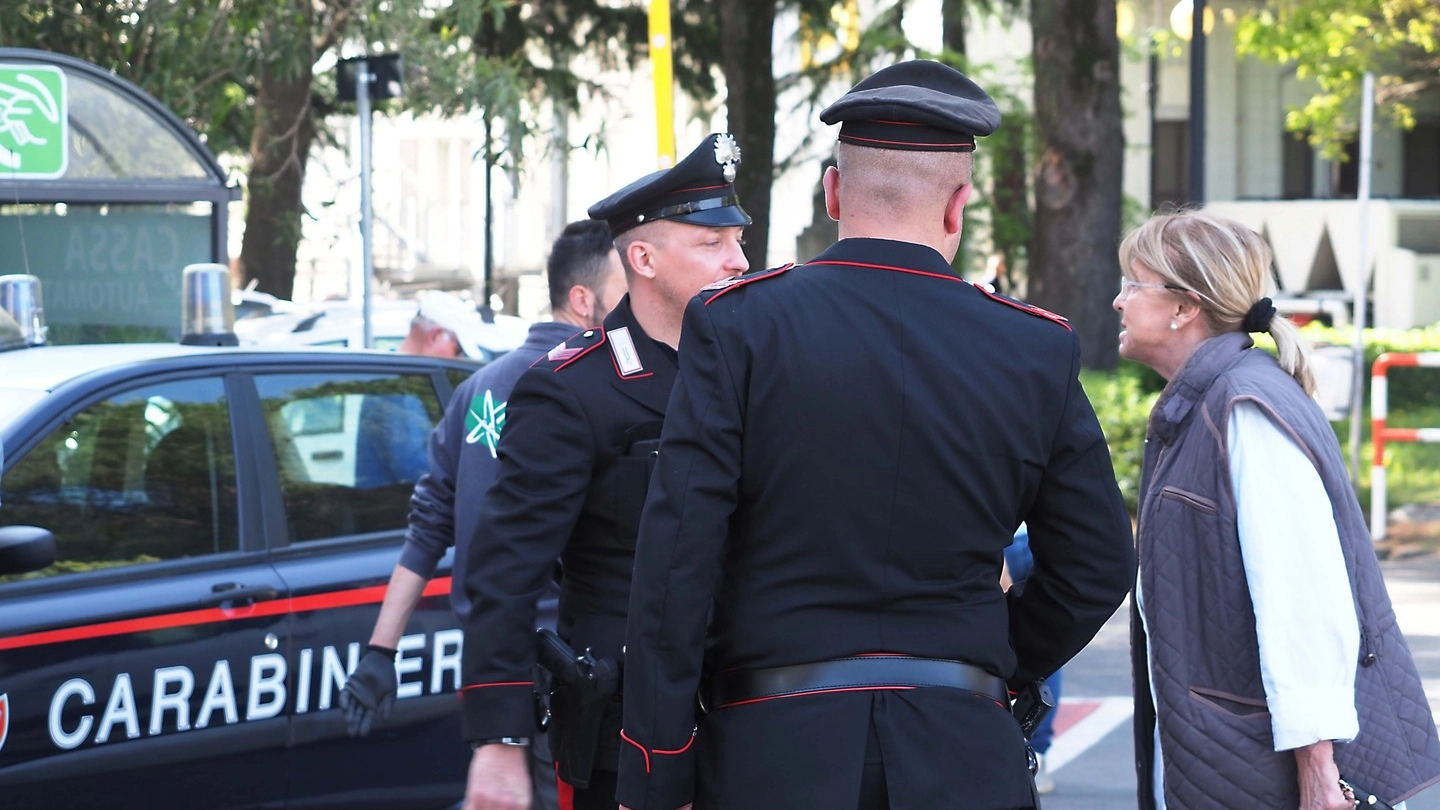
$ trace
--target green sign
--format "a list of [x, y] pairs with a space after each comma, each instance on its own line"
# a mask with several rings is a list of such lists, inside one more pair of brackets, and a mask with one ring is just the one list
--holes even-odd
[[56, 179], [66, 174], [68, 154], [68, 114], [65, 76], [60, 69], [52, 66], [21, 64], [0, 64], [0, 176], [9, 179]]

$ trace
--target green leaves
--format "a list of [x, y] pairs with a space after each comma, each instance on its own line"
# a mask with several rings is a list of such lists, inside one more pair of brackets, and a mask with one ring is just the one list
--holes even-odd
[[1287, 129], [1310, 133], [1309, 140], [1330, 159], [1343, 159], [1344, 143], [1353, 139], [1357, 128], [1361, 79], [1366, 70], [1377, 73], [1376, 103], [1403, 129], [1415, 124], [1409, 101], [1426, 88], [1440, 85], [1440, 5], [1431, 0], [1280, 0], [1243, 14], [1236, 23], [1237, 52], [1281, 64], [1294, 64], [1298, 78], [1314, 80], [1317, 92], [1302, 106], [1290, 109], [1287, 115]]

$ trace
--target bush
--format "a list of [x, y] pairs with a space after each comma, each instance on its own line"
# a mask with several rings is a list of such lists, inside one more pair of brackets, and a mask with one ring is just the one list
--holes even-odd
[[[1364, 364], [1364, 405], [1368, 409], [1370, 401], [1370, 371], [1379, 355], [1386, 353], [1440, 353], [1440, 323], [1422, 328], [1410, 330], [1365, 329]], [[1391, 370], [1388, 375], [1389, 383], [1388, 399], [1393, 415], [1398, 404], [1403, 409], [1440, 408], [1440, 387], [1434, 371], [1428, 369], [1400, 368]], [[1314, 345], [1330, 344], [1353, 346], [1355, 334], [1353, 327], [1329, 328], [1314, 322], [1301, 329], [1302, 336]], [[1257, 345], [1273, 351], [1273, 343], [1267, 335], [1255, 335]]]
[[1081, 373], [1081, 382], [1095, 410], [1106, 437], [1116, 478], [1125, 501], [1132, 514], [1136, 512], [1148, 417], [1159, 395], [1159, 390], [1147, 390], [1147, 377], [1134, 371], [1145, 368], [1129, 362], [1127, 367], [1113, 374], [1088, 371]]
[[[1150, 368], [1123, 359], [1115, 372], [1082, 371], [1081, 381], [1094, 407], [1106, 437], [1119, 487], [1132, 513], [1136, 510], [1148, 416], [1166, 382]], [[1409, 331], [1366, 329], [1365, 368], [1358, 498], [1369, 517], [1371, 464], [1369, 368], [1381, 353], [1440, 353], [1440, 324]], [[1440, 499], [1440, 444], [1388, 443], [1386, 455], [1388, 507]], [[1388, 425], [1394, 427], [1440, 427], [1440, 370], [1429, 368], [1400, 368], [1389, 371]], [[1311, 323], [1301, 331], [1311, 343], [1353, 345], [1354, 328], [1330, 328]], [[1349, 422], [1332, 422], [1343, 453], [1348, 456]], [[1264, 335], [1255, 335], [1257, 346], [1274, 351], [1274, 344]]]

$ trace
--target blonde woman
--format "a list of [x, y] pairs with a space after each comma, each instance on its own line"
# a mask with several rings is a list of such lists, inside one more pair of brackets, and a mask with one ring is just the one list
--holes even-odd
[[[1202, 210], [1156, 216], [1125, 238], [1120, 249], [1122, 284], [1113, 306], [1121, 314], [1120, 355], [1155, 368], [1168, 382], [1150, 416], [1139, 504], [1137, 544], [1140, 563], [1132, 611], [1136, 749], [1140, 808], [1287, 808], [1348, 810], [1363, 790], [1393, 805], [1440, 779], [1440, 742], [1409, 650], [1397, 626], [1359, 505], [1350, 487], [1335, 435], [1315, 401], [1306, 348], [1293, 324], [1274, 311], [1270, 251], [1258, 233]], [[1252, 347], [1253, 332], [1270, 332], [1279, 356]]]

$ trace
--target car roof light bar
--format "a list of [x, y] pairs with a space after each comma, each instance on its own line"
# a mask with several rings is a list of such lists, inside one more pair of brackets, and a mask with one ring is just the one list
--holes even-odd
[[186, 266], [183, 271], [182, 288], [182, 331], [181, 343], [185, 345], [238, 346], [238, 339], [234, 332], [234, 314], [229, 271], [226, 265], [215, 263], [200, 263]]
[[35, 346], [45, 346], [47, 331], [45, 324], [40, 281], [36, 276], [27, 274], [0, 275], [0, 351]]

